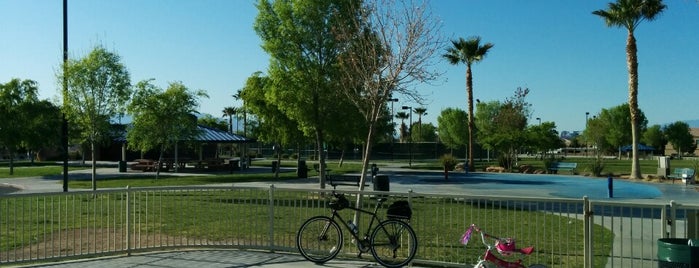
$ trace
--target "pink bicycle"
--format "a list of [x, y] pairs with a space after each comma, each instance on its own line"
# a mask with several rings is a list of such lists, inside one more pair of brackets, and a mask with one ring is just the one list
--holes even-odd
[[[462, 236], [460, 240], [462, 244], [467, 245], [474, 231], [480, 234], [482, 242], [486, 246], [486, 250], [483, 256], [479, 258], [479, 262], [473, 268], [486, 268], [490, 267], [509, 268], [546, 268], [546, 266], [539, 264], [535, 264], [528, 266], [524, 266], [521, 259], [514, 261], [508, 261], [497, 257], [492, 251], [493, 247], [503, 256], [509, 256], [515, 254], [529, 255], [534, 251], [534, 247], [518, 248], [515, 245], [515, 240], [512, 238], [500, 238], [487, 234], [474, 224], [472, 224]], [[486, 242], [486, 237], [495, 240], [495, 244], [490, 244]]]

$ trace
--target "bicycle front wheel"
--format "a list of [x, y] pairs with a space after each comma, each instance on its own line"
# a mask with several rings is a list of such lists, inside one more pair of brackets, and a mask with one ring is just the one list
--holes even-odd
[[317, 264], [322, 264], [336, 257], [342, 246], [343, 235], [338, 224], [330, 218], [325, 216], [315, 216], [303, 223], [298, 232], [296, 239], [297, 247], [301, 255], [308, 260]]
[[417, 249], [417, 239], [414, 231], [406, 222], [391, 219], [381, 222], [374, 230], [371, 236], [371, 252], [376, 261], [386, 267], [401, 267], [407, 265], [415, 256]]

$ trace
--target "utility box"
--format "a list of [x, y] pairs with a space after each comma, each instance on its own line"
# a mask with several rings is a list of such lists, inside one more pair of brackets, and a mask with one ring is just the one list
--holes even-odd
[[659, 156], [658, 158], [658, 162], [657, 175], [660, 176], [667, 177], [669, 174], [670, 167], [669, 158], [665, 156]]

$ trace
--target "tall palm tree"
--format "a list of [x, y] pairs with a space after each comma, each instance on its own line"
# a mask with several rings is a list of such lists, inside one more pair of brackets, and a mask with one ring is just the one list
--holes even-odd
[[453, 47], [447, 48], [447, 53], [442, 56], [453, 65], [457, 65], [463, 62], [466, 66], [466, 84], [468, 103], [468, 167], [469, 171], [475, 171], [473, 159], [473, 141], [474, 123], [473, 100], [472, 68], [472, 64], [479, 62], [484, 59], [488, 52], [495, 44], [489, 43], [481, 44], [481, 38], [476, 36], [466, 39], [460, 38], [457, 40], [452, 40]]
[[223, 116], [226, 117], [226, 115], [229, 119], [229, 132], [232, 133], [233, 133], [232, 119], [235, 114], [236, 116], [237, 110], [235, 107], [225, 107], [222, 112], [223, 112]]
[[636, 40], [634, 35], [634, 31], [643, 20], [653, 21], [666, 7], [661, 0], [617, 0], [617, 3], [609, 3], [607, 10], [601, 10], [593, 11], [592, 14], [599, 16], [603, 19], [608, 27], [621, 27], [626, 28], [627, 32], [626, 52], [628, 73], [629, 93], [629, 107], [631, 120], [632, 140], [632, 164], [630, 178], [638, 180], [641, 176], [638, 153], [639, 134], [639, 112], [637, 96], [638, 96], [638, 72], [637, 49]]
[[400, 135], [400, 139], [401, 143], [405, 142], [405, 138], [407, 135], [407, 128], [405, 124], [405, 120], [409, 118], [409, 114], [405, 112], [397, 112], [395, 115], [396, 118], [401, 120]]
[[[414, 112], [418, 115], [418, 137], [422, 142], [422, 132], [421, 127], [422, 129], [422, 123], [421, 118], [422, 116], [428, 114], [426, 113], [427, 109], [423, 107], [417, 107], [419, 108], [414, 108], [413, 111]], [[414, 137], [413, 138], [414, 140]]]

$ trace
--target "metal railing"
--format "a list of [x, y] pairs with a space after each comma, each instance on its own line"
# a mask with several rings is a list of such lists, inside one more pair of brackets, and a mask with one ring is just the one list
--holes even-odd
[[[168, 187], [43, 194], [20, 194], [0, 196], [0, 265], [14, 263], [119, 254], [129, 254], [133, 252], [182, 248], [237, 248], [295, 252], [295, 234], [302, 222], [312, 216], [330, 213], [326, 206], [329, 190], [283, 189], [272, 187]], [[377, 195], [388, 196], [390, 200], [409, 200], [414, 212], [410, 223], [417, 233], [419, 244], [415, 262], [448, 266], [460, 266], [477, 261], [484, 248], [480, 243], [459, 244], [460, 235], [473, 223], [494, 235], [515, 237], [519, 246], [535, 246], [535, 253], [524, 258], [524, 263], [541, 263], [551, 267], [657, 267], [657, 240], [666, 237], [697, 237], [699, 233], [699, 206], [678, 204], [645, 204], [610, 201], [591, 201], [587, 199], [546, 199], [538, 198], [382, 192], [363, 192], [361, 205], [372, 209]], [[348, 240], [342, 251], [349, 255], [356, 254], [354, 246]], [[355, 199], [358, 191], [344, 191]]]

